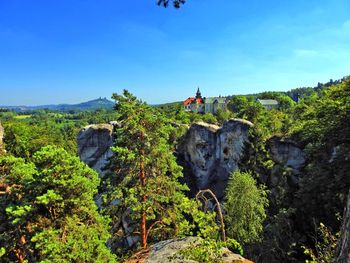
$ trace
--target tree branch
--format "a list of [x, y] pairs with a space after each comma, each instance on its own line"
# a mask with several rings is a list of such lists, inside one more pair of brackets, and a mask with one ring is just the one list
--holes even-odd
[[150, 232], [153, 228], [155, 225], [160, 224], [164, 224], [162, 220], [157, 220], [159, 221], [156, 221], [153, 223], [151, 225], [148, 229], [146, 235], [147, 240], [148, 238], [148, 237], [150, 233]]
[[206, 190], [201, 190], [197, 193], [196, 198], [197, 201], [200, 201], [200, 199], [204, 200], [206, 206], [207, 206], [208, 200], [205, 196], [206, 193], [210, 194], [214, 200], [216, 204], [217, 209], [221, 225], [221, 231], [222, 241], [226, 242], [226, 238], [224, 221], [220, 203], [219, 202], [215, 194], [209, 189], [204, 189]]

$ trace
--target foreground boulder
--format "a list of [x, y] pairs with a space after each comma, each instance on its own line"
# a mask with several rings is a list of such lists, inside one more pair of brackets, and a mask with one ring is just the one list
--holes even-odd
[[[201, 238], [195, 237], [187, 237], [185, 238], [177, 239], [173, 239], [160, 242], [152, 246], [149, 253], [147, 259], [143, 262], [148, 263], [165, 263], [169, 262], [178, 263], [182, 262], [183, 263], [195, 263], [198, 261], [182, 259], [178, 252], [193, 247], [201, 242]], [[232, 252], [226, 248], [222, 248], [222, 262], [227, 263], [248, 263], [252, 261], [247, 260], [241, 256]]]
[[78, 154], [81, 160], [94, 170], [98, 172], [101, 177], [106, 172], [105, 168], [108, 163], [109, 159], [113, 154], [111, 147], [113, 143], [113, 133], [115, 122], [110, 124], [97, 124], [89, 125], [83, 128], [78, 134], [77, 140], [78, 148]]
[[231, 173], [237, 170], [239, 162], [243, 156], [245, 144], [248, 140], [249, 130], [253, 125], [251, 122], [240, 119], [232, 119], [224, 122], [222, 127], [215, 125], [204, 123], [203, 122], [192, 124], [178, 149], [179, 157], [183, 161], [185, 168], [185, 177], [191, 177], [193, 184], [189, 183], [193, 191], [196, 192], [200, 189], [204, 189], [209, 188], [216, 194], [218, 198], [222, 198], [227, 184], [228, 179]]

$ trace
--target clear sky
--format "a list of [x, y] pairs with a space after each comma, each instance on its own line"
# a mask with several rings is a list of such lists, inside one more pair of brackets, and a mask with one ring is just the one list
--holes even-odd
[[0, 0], [0, 105], [32, 105], [56, 103], [76, 103], [100, 97], [110, 98], [112, 93], [127, 89], [149, 103], [161, 103], [182, 100], [195, 94], [198, 85], [204, 96], [245, 94], [271, 90], [287, 90], [302, 86], [314, 86], [319, 82], [337, 79], [350, 74], [350, 0], [190, 0], [180, 9], [158, 7], [155, 0]]

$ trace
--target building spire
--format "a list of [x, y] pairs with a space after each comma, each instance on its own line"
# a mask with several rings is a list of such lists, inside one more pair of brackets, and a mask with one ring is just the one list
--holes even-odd
[[201, 93], [199, 89], [199, 87], [197, 89], [196, 96], [197, 100], [199, 98], [202, 98]]

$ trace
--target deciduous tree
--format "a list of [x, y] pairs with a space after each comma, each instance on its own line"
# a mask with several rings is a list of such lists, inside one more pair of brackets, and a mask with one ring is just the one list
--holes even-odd
[[268, 202], [264, 188], [257, 186], [256, 182], [250, 173], [237, 171], [231, 175], [227, 186], [224, 207], [226, 211], [226, 215], [225, 217], [227, 229], [227, 235], [235, 239], [242, 244], [248, 244], [259, 240], [263, 229], [263, 221], [265, 220], [266, 216], [265, 208], [268, 206]]

